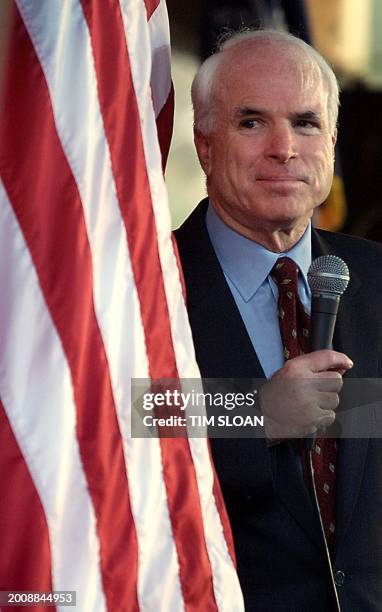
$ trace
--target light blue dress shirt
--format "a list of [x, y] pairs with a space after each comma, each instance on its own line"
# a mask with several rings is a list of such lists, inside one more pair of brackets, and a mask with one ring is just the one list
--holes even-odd
[[310, 223], [304, 234], [297, 244], [286, 253], [275, 253], [256, 243], [229, 228], [218, 216], [210, 204], [207, 211], [206, 222], [208, 233], [230, 289], [234, 298], [267, 379], [284, 365], [283, 347], [280, 334], [277, 310], [278, 291], [277, 286], [269, 275], [278, 258], [286, 256], [294, 260], [300, 269], [298, 290], [300, 298], [306, 310], [310, 313], [311, 294], [307, 281], [307, 272], [311, 262], [311, 228]]

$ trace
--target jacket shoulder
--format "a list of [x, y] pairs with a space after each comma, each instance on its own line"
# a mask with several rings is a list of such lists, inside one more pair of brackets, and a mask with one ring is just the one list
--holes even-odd
[[325, 230], [317, 229], [317, 233], [329, 244], [331, 244], [337, 247], [342, 247], [348, 249], [354, 249], [358, 250], [361, 249], [368, 253], [373, 253], [374, 251], [376, 255], [382, 255], [382, 244], [377, 242], [360, 237], [339, 232], [333, 232]]

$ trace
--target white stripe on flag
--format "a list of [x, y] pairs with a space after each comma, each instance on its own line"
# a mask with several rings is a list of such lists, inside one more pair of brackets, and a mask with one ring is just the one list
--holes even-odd
[[171, 85], [171, 74], [170, 67], [171, 57], [169, 44], [170, 36], [168, 18], [165, 0], [161, 0], [148, 22], [151, 47], [152, 64], [151, 77], [151, 84], [153, 96], [153, 101], [156, 117], [159, 114], [166, 101], [170, 91]]
[[154, 611], [182, 612], [184, 607], [179, 575], [178, 557], [176, 551], [167, 506], [163, 504], [166, 494], [162, 470], [162, 458], [158, 439], [133, 439], [126, 444], [126, 456], [129, 466], [129, 479], [131, 499], [131, 504], [139, 541], [138, 591], [141, 610]]

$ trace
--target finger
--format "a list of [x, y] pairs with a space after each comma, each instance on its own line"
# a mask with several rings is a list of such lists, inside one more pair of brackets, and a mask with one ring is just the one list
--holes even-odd
[[345, 374], [346, 370], [342, 369], [338, 368], [340, 369], [332, 370], [334, 371], [341, 375], [342, 377]]
[[336, 418], [335, 412], [331, 411], [327, 411], [325, 414], [320, 420], [318, 424], [318, 428], [321, 429], [326, 429], [326, 428], [331, 426], [335, 422], [335, 418]]
[[327, 401], [327, 408], [324, 408], [320, 405], [311, 406], [303, 412], [300, 412], [290, 420], [288, 426], [300, 429], [304, 429], [312, 427], [327, 426], [331, 425], [335, 419], [335, 413], [334, 411], [336, 407], [335, 402], [331, 402]]
[[327, 413], [332, 411], [326, 411], [321, 408], [318, 404], [310, 404], [302, 408], [291, 414], [288, 422], [288, 426], [294, 428], [305, 431], [307, 427], [308, 428], [313, 427], [317, 427], [321, 420]]
[[339, 393], [342, 388], [343, 384], [343, 380], [341, 375], [337, 372], [320, 372], [315, 375], [315, 383], [317, 391], [323, 391]]
[[303, 436], [305, 437], [307, 436], [316, 434], [318, 431], [318, 427], [313, 425], [309, 427], [306, 427], [304, 430]]
[[321, 409], [324, 410], [335, 411], [339, 404], [339, 397], [337, 393], [327, 392], [320, 392], [318, 395], [318, 404]]
[[310, 365], [312, 372], [322, 372], [327, 371], [342, 370], [346, 371], [352, 368], [354, 364], [350, 358], [343, 353], [327, 349], [323, 350], [315, 351], [309, 354], [311, 358]]

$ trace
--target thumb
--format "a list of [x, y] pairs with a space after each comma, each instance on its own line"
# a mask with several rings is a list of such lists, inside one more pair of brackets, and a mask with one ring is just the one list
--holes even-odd
[[336, 371], [342, 374], [353, 367], [353, 362], [346, 354], [331, 350], [325, 349], [326, 350], [315, 351], [310, 353], [311, 359], [310, 364], [312, 372], [317, 372]]

